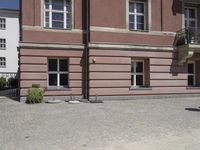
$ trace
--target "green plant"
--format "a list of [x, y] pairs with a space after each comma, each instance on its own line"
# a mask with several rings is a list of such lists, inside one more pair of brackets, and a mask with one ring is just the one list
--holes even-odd
[[44, 89], [42, 88], [31, 88], [28, 90], [28, 94], [27, 98], [26, 103], [31, 104], [37, 103], [41, 103], [43, 99]]
[[0, 89], [5, 87], [6, 85], [6, 78], [2, 77], [0, 77]]

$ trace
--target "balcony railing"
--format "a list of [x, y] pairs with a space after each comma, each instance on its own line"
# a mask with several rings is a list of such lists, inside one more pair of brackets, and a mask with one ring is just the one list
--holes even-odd
[[180, 46], [180, 45], [191, 44], [195, 44], [200, 45], [200, 28], [193, 28], [189, 27], [191, 28], [182, 29], [177, 32], [176, 36], [175, 45]]

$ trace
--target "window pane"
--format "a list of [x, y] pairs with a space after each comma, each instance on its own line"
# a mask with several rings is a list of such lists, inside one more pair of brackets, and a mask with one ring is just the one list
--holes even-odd
[[144, 30], [144, 24], [139, 24], [138, 22], [137, 27], [137, 29], [140, 30]]
[[60, 86], [68, 86], [68, 75], [66, 74], [60, 74]]
[[189, 18], [195, 18], [195, 9], [188, 9], [189, 13]]
[[60, 61], [60, 71], [67, 72], [68, 72], [68, 60], [63, 60], [65, 59], [61, 60]]
[[189, 65], [188, 63], [188, 73], [193, 74], [194, 72], [194, 64], [190, 63]]
[[131, 67], [131, 72], [134, 73], [134, 62], [132, 62]]
[[190, 76], [189, 74], [188, 79], [188, 86], [193, 86], [194, 84], [194, 76]]
[[129, 12], [134, 12], [134, 3], [130, 2], [129, 3]]
[[134, 23], [129, 23], [129, 29], [135, 30]]
[[136, 3], [136, 7], [137, 13], [144, 13], [144, 4], [142, 3]]
[[143, 76], [141, 75], [136, 75], [136, 85], [139, 86], [143, 86]]
[[49, 74], [49, 86], [57, 86], [57, 74]]
[[49, 0], [45, 0], [45, 8], [48, 9], [49, 9]]
[[59, 22], [53, 21], [52, 23], [52, 27], [55, 28], [64, 28], [64, 23], [63, 22]]
[[71, 0], [66, 0], [66, 9], [70, 14], [71, 12]]
[[135, 21], [135, 16], [133, 15], [129, 15], [129, 21], [130, 23], [134, 23]]
[[49, 12], [45, 12], [45, 26], [48, 27], [49, 27]]
[[64, 19], [64, 14], [62, 13], [52, 13], [52, 20], [57, 21], [63, 21]]
[[195, 21], [189, 21], [189, 27], [195, 28], [196, 24], [195, 26]]
[[48, 71], [57, 71], [57, 60], [55, 59], [49, 59], [48, 62]]
[[136, 62], [136, 73], [143, 73], [143, 62]]
[[67, 14], [67, 21], [66, 19], [67, 23], [67, 29], [71, 29], [72, 27], [72, 21], [71, 14]]
[[131, 85], [134, 85], [134, 76], [132, 74], [131, 79]]
[[52, 0], [52, 9], [55, 10], [64, 10], [64, 1], [62, 0]]
[[141, 23], [144, 24], [144, 16], [137, 16], [137, 23]]

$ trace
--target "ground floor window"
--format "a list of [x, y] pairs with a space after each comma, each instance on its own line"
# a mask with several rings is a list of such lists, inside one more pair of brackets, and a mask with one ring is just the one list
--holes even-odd
[[188, 86], [195, 86], [196, 80], [195, 75], [196, 77], [195, 66], [195, 62], [189, 62], [188, 65]]
[[68, 88], [69, 86], [69, 74], [68, 69], [69, 71], [68, 67], [69, 69], [68, 63], [68, 59], [59, 59], [61, 58], [57, 59], [53, 58], [51, 59], [52, 58], [48, 59], [48, 86], [51, 87], [55, 87]]
[[132, 60], [131, 67], [131, 85], [134, 87], [140, 87], [144, 86], [145, 82], [144, 79], [145, 81], [144, 74], [144, 61], [142, 60]]

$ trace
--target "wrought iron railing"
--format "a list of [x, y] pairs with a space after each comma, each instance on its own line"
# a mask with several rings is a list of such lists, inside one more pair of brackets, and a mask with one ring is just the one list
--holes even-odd
[[175, 45], [180, 46], [178, 45], [191, 44], [200, 44], [200, 28], [193, 28], [189, 27], [191, 28], [180, 29], [182, 30], [177, 31], [175, 43]]

